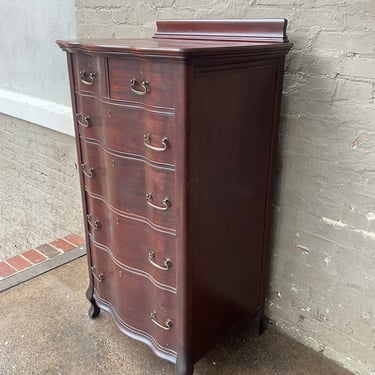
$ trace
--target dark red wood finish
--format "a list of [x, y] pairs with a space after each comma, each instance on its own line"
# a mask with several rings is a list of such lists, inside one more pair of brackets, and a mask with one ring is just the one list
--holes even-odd
[[[68, 52], [79, 161], [82, 168], [81, 181], [89, 260], [90, 284], [87, 295], [92, 304], [90, 316], [97, 316], [100, 307], [110, 312], [120, 329], [128, 335], [148, 344], [156, 354], [175, 363], [177, 375], [192, 375], [194, 363], [206, 354], [215, 342], [243, 322], [253, 322], [254, 331], [261, 331], [264, 309], [267, 251], [270, 220], [273, 167], [278, 128], [284, 61], [285, 55], [292, 46], [287, 42], [285, 20], [159, 21], [154, 40], [58, 41], [59, 45]], [[159, 206], [166, 196], [172, 205], [164, 211], [151, 207], [145, 195], [152, 191], [153, 203]], [[153, 150], [143, 143], [148, 133], [147, 144], [160, 148], [162, 137], [168, 137], [168, 146], [163, 150]], [[167, 271], [159, 268], [168, 257], [170, 261]], [[153, 266], [148, 258], [150, 251], [154, 251]], [[159, 325], [150, 318], [155, 311]]]
[[[95, 94], [99, 96], [106, 96], [107, 92], [105, 75], [106, 67], [105, 68], [106, 61], [102, 58], [94, 55], [86, 54], [76, 54], [72, 55], [73, 62], [72, 66], [73, 70], [72, 73], [75, 84], [75, 88], [84, 93], [88, 93]], [[86, 80], [90, 83], [93, 83], [88, 85], [82, 82], [82, 80]], [[90, 78], [90, 74], [94, 74], [93, 78]]]
[[[140, 106], [132, 105], [116, 104], [109, 100], [87, 95], [76, 94], [76, 101], [78, 109], [78, 116], [79, 132], [82, 137], [89, 140], [95, 141], [103, 146], [110, 151], [126, 153], [128, 156], [137, 155], [146, 161], [153, 164], [160, 163], [174, 165], [176, 159], [174, 151], [175, 145], [176, 129], [174, 111], [158, 111], [148, 110]], [[148, 144], [154, 147], [163, 147], [162, 142], [163, 138], [167, 138], [167, 148], [164, 152], [155, 151], [145, 145], [145, 135], [149, 135], [151, 140]]]
[[[92, 220], [98, 220], [100, 224], [95, 230], [94, 226], [90, 228], [90, 241], [99, 245], [106, 247], [114, 262], [121, 266], [139, 270], [142, 275], [161, 288], [176, 289], [176, 254], [175, 247], [176, 233], [172, 230], [167, 230], [150, 225], [147, 221], [136, 220], [131, 216], [125, 216], [117, 212], [102, 199], [94, 198], [93, 193], [86, 191], [87, 210], [91, 213]], [[148, 259], [148, 255], [152, 251], [155, 255], [154, 262], [162, 266], [164, 261], [168, 258], [170, 259], [170, 265], [167, 271], [161, 270], [151, 264]], [[129, 252], [127, 249], [133, 249]]]
[[[85, 173], [84, 184], [87, 189], [104, 200], [119, 212], [138, 217], [147, 219], [152, 223], [167, 228], [175, 228], [175, 213], [176, 203], [174, 187], [174, 170], [169, 167], [154, 166], [145, 162], [142, 158], [128, 157], [118, 153], [109, 152], [99, 144], [89, 141], [81, 140], [82, 158], [81, 168]], [[165, 211], [158, 210], [150, 206], [146, 197], [146, 193], [152, 193], [153, 200], [149, 202], [157, 206], [163, 207], [163, 201], [166, 197], [170, 202], [170, 207]], [[126, 178], [126, 185], [121, 181]]]
[[167, 20], [157, 21], [157, 31], [153, 37], [157, 39], [183, 39], [214, 40], [247, 41], [251, 40], [254, 41], [258, 40], [264, 42], [287, 42], [286, 30], [287, 22], [285, 19], [255, 19], [251, 21], [244, 19], [231, 19], [227, 20]]
[[[92, 253], [92, 266], [95, 268], [94, 272], [98, 275], [103, 274], [104, 278], [101, 282], [94, 278], [94, 293], [98, 299], [98, 303], [105, 305], [110, 309], [118, 324], [123, 325], [125, 329], [141, 336], [145, 340], [149, 340], [150, 344], [154, 346], [156, 350], [166, 356], [176, 356], [176, 339], [177, 331], [172, 328], [168, 331], [160, 328], [151, 321], [151, 313], [156, 312], [155, 320], [163, 324], [169, 318], [172, 322], [172, 326], [176, 323], [177, 317], [175, 306], [175, 294], [158, 288], [151, 288], [147, 280], [132, 272], [125, 270], [114, 263], [105, 248], [98, 247], [91, 242], [90, 246]], [[116, 288], [112, 287], [116, 284]]]
[[[126, 57], [128, 58], [108, 58], [109, 87], [110, 97], [116, 100], [122, 100], [130, 102], [137, 102], [151, 107], [174, 108], [174, 104], [177, 92], [178, 83], [173, 63], [162, 59], [154, 61], [144, 58]], [[141, 86], [142, 82], [148, 82], [148, 95], [135, 95], [129, 88], [129, 81], [135, 78], [136, 84], [134, 87], [135, 91], [144, 92]]]
[[194, 360], [198, 360], [222, 334], [245, 319], [252, 319], [261, 311], [260, 291], [262, 287], [262, 261], [268, 181], [268, 170], [270, 162], [274, 104], [274, 93], [276, 88], [279, 58], [257, 64], [251, 63], [226, 69], [218, 74], [216, 67], [212, 70], [195, 68], [190, 92], [196, 104], [191, 118], [190, 143], [190, 209], [189, 223], [192, 236], [190, 247], [192, 255], [192, 286], [193, 352]]

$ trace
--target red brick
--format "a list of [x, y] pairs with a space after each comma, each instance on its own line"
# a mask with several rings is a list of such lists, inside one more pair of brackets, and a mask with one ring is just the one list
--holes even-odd
[[58, 239], [56, 240], [51, 242], [48, 244], [56, 248], [65, 252], [66, 252], [74, 248], [75, 246], [69, 242], [68, 242], [63, 239]]
[[85, 243], [84, 239], [80, 236], [76, 234], [72, 233], [64, 237], [64, 239], [70, 242], [76, 246], [78, 247], [84, 244]]
[[33, 264], [20, 256], [18, 255], [11, 258], [7, 259], [6, 258], [6, 263], [7, 263], [18, 271], [22, 270], [31, 266]]
[[0, 278], [4, 278], [9, 276], [17, 272], [17, 271], [10, 266], [8, 264], [4, 262], [0, 262]]
[[62, 253], [63, 252], [59, 250], [48, 244], [44, 244], [37, 247], [36, 246], [36, 250], [40, 251], [42, 254], [48, 258], [51, 258], [58, 255]]
[[23, 252], [22, 255], [24, 257], [28, 260], [34, 264], [39, 263], [47, 259], [46, 258], [46, 257], [39, 252], [33, 249], [30, 249], [30, 250]]

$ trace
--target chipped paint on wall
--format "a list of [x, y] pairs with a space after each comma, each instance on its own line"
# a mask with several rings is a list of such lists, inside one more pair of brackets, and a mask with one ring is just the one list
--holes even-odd
[[346, 228], [348, 225], [344, 223], [340, 220], [334, 220], [329, 218], [323, 217], [322, 216], [322, 220], [329, 225], [339, 228]]
[[303, 252], [304, 254], [308, 254], [310, 253], [310, 249], [308, 247], [301, 245], [297, 245], [297, 248]]
[[375, 232], [371, 232], [366, 230], [360, 229], [355, 228], [350, 226], [349, 225], [344, 223], [340, 220], [335, 220], [324, 217], [322, 217], [322, 220], [329, 225], [333, 226], [337, 228], [347, 228], [352, 231], [356, 233], [362, 234], [365, 237], [372, 238], [370, 239], [375, 239]]

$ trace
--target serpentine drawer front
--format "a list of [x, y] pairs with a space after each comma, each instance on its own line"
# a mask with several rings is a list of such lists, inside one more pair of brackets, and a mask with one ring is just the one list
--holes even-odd
[[121, 152], [130, 157], [142, 157], [147, 163], [159, 163], [175, 165], [175, 135], [176, 127], [174, 124], [174, 112], [168, 111], [163, 112], [147, 111], [137, 106], [131, 105], [122, 105], [114, 104], [105, 99], [86, 95], [76, 94], [77, 111], [76, 115], [77, 119], [79, 133], [81, 137], [91, 141], [95, 141], [110, 152]]
[[153, 228], [145, 221], [136, 220], [131, 216], [124, 216], [115, 211], [103, 200], [94, 198], [92, 194], [86, 191], [87, 212], [88, 212], [86, 219], [90, 222], [89, 227], [90, 242], [105, 249], [114, 261], [118, 264], [135, 270], [150, 280], [150, 282], [162, 288], [176, 289], [176, 270], [175, 231], [173, 230], [162, 232]]
[[90, 282], [86, 295], [91, 303], [89, 314], [94, 319], [102, 309], [109, 312], [122, 332], [148, 345], [155, 354], [176, 364], [176, 375], [191, 375], [195, 364], [223, 336], [245, 322], [258, 334], [262, 331], [264, 309], [273, 168], [278, 130], [285, 55], [292, 48], [286, 37], [286, 19], [253, 19], [251, 20], [157, 21], [157, 31], [152, 39], [124, 39], [77, 41], [58, 41], [59, 46], [67, 52], [86, 235]]
[[73, 62], [73, 68], [71, 72], [75, 87], [82, 92], [85, 92], [104, 96], [106, 92], [106, 80], [104, 75], [105, 69], [105, 60], [102, 58], [88, 54], [82, 53], [84, 54], [75, 54], [72, 56]]
[[[136, 272], [122, 267], [113, 261], [105, 248], [99, 247], [90, 243], [92, 261], [91, 270], [94, 277], [94, 289], [98, 299], [102, 303], [110, 310], [117, 323], [124, 326], [124, 328], [130, 331], [143, 336], [143, 340], [148, 341], [154, 345], [160, 351], [166, 355], [176, 355], [176, 329], [173, 328], [177, 323], [177, 317], [175, 311], [175, 293], [157, 288], [150, 287], [148, 281]], [[114, 284], [118, 288], [113, 288]]]
[[175, 64], [167, 62], [161, 59], [153, 61], [147, 58], [125, 57], [127, 58], [109, 58], [108, 61], [109, 90], [111, 98], [117, 100], [142, 103], [154, 107], [173, 108], [175, 97], [178, 93], [175, 77]]
[[[140, 158], [131, 157], [109, 151], [97, 143], [80, 139], [82, 156], [81, 171], [86, 189], [107, 202], [114, 210], [149, 220], [155, 224], [171, 228], [175, 227], [176, 206], [174, 186], [175, 175], [174, 168], [167, 166], [155, 166], [151, 165]], [[126, 185], [119, 182], [126, 177]]]

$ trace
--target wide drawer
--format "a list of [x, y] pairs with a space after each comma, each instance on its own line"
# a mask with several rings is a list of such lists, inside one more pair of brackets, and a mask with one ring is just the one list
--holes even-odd
[[151, 223], [168, 228], [175, 228], [175, 219], [176, 207], [174, 183], [175, 174], [173, 169], [153, 166], [143, 160], [108, 151], [99, 144], [81, 139], [82, 163], [81, 167], [84, 178], [85, 188], [94, 195], [103, 200], [114, 210], [125, 215], [143, 218]]
[[168, 108], [174, 108], [176, 95], [178, 94], [175, 64], [167, 61], [150, 59], [129, 57], [125, 58], [120, 57], [116, 58], [110, 57], [108, 61], [109, 92], [112, 99], [140, 103], [150, 106]]
[[79, 134], [88, 139], [96, 140], [112, 150], [125, 152], [130, 154], [143, 155], [147, 159], [162, 163], [175, 164], [175, 135], [176, 127], [174, 123], [175, 119], [173, 112], [155, 112], [128, 105], [117, 105], [91, 96], [76, 94], [77, 112], [76, 117]]
[[106, 88], [105, 65], [105, 59], [100, 57], [86, 54], [72, 54], [74, 87], [81, 92], [91, 93], [100, 96], [105, 97], [107, 92]]
[[108, 253], [104, 250], [91, 245], [91, 268], [94, 278], [94, 294], [97, 298], [99, 305], [104, 304], [112, 313], [118, 324], [128, 332], [139, 335], [147, 340], [150, 345], [154, 346], [159, 350], [167, 354], [175, 355], [176, 351], [176, 321], [175, 294], [167, 291], [164, 291], [154, 287], [150, 287], [148, 281], [114, 263]]
[[176, 286], [175, 234], [173, 231], [167, 232], [162, 232], [155, 229], [146, 223], [119, 215], [108, 208], [105, 202], [101, 200], [92, 198], [89, 192], [86, 192], [87, 219], [90, 223], [89, 228], [90, 243], [95, 246], [104, 248], [111, 256], [114, 262], [128, 269], [138, 273], [142, 277], [148, 279], [150, 283], [162, 289], [175, 290]]

